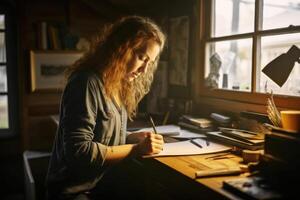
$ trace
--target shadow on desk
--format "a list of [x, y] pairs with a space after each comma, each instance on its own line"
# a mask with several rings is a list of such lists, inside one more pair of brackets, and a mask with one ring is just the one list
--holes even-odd
[[[196, 156], [181, 156], [177, 157], [154, 158], [138, 159], [134, 159], [131, 164], [132, 164], [131, 170], [136, 172], [136, 176], [142, 177], [145, 185], [145, 193], [146, 199], [167, 200], [189, 200], [198, 199], [205, 200], [234, 199], [231, 194], [227, 193], [226, 191], [222, 192], [218, 192], [222, 189], [212, 189], [212, 187], [209, 187], [203, 183], [196, 180], [184, 174], [184, 170], [180, 171], [166, 164], [168, 162], [163, 162], [163, 160], [173, 160], [178, 163], [178, 168], [181, 164], [177, 161], [182, 158], [194, 157]], [[214, 184], [217, 184], [216, 188], [221, 188], [221, 182], [216, 181], [212, 181], [213, 177], [211, 180], [205, 179]], [[140, 170], [135, 170], [138, 168]]]

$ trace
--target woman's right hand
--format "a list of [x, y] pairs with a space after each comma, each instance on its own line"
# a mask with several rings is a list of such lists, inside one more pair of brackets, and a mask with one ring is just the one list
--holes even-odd
[[164, 141], [163, 140], [163, 136], [159, 134], [155, 134], [151, 132], [144, 132], [144, 139], [140, 141], [137, 145], [137, 147], [139, 154], [144, 155], [158, 154], [159, 153], [163, 150]]

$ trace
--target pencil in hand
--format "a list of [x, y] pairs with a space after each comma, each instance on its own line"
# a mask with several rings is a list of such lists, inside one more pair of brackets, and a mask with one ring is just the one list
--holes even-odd
[[154, 122], [151, 116], [149, 114], [149, 118], [153, 129], [155, 134], [158, 134], [156, 130]]

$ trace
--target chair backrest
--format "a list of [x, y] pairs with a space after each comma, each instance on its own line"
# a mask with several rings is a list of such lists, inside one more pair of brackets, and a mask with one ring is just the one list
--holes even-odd
[[51, 154], [48, 152], [28, 151], [24, 151], [23, 154], [24, 173], [25, 191], [26, 199], [29, 200], [44, 199], [45, 195], [46, 188], [45, 185], [45, 180], [47, 172], [49, 160]]

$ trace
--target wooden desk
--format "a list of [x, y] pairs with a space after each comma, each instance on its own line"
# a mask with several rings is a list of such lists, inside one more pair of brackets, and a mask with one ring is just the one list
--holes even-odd
[[248, 174], [244, 174], [232, 176], [227, 176], [195, 179], [195, 172], [202, 169], [208, 168], [208, 166], [227, 165], [239, 165], [242, 159], [236, 155], [230, 154], [228, 159], [222, 159], [214, 160], [207, 158], [216, 154], [206, 154], [208, 155], [186, 156], [164, 157], [150, 158], [138, 159], [133, 161], [140, 167], [143, 176], [147, 178], [148, 190], [147, 199], [207, 199], [211, 200], [222, 199], [240, 200], [241, 198], [227, 191], [222, 188], [222, 181], [247, 175]]
[[[209, 157], [213, 156], [221, 153], [217, 153], [215, 154], [211, 154], [191, 156], [178, 156], [168, 157], [146, 158], [134, 159], [124, 165], [123, 173], [129, 173], [131, 177], [133, 177], [136, 182], [146, 185], [145, 192], [146, 199], [153, 200], [151, 199], [160, 200], [160, 199], [167, 200], [172, 200], [176, 199], [181, 200], [189, 199], [214, 200], [222, 199], [241, 200], [241, 198], [223, 189], [222, 184], [223, 180], [227, 180], [248, 174], [242, 174], [238, 176], [227, 176], [195, 179], [195, 172], [200, 170], [206, 169], [212, 166], [216, 167], [221, 165], [232, 166], [238, 166], [242, 160], [241, 158], [233, 154], [229, 154], [227, 159], [222, 159], [214, 160]], [[57, 116], [52, 116], [52, 118], [58, 125], [58, 120]]]

